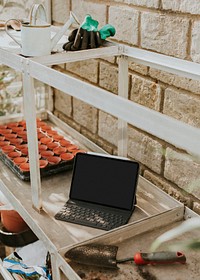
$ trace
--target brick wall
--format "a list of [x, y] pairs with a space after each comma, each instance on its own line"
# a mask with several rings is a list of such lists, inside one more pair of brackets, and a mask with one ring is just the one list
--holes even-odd
[[[57, 1], [53, 0], [53, 24], [63, 24], [71, 9], [78, 17], [82, 21], [88, 12], [99, 21], [100, 27], [107, 23], [114, 25], [117, 31], [114, 40], [118, 42], [175, 57], [200, 63], [200, 0], [116, 0], [111, 1], [83, 0], [67, 0]], [[198, 159], [149, 134], [129, 125], [128, 134], [128, 157], [141, 162], [141, 174], [146, 178], [200, 214], [200, 164]], [[200, 128], [200, 113], [198, 109], [200, 105], [200, 82], [185, 78], [181, 78], [175, 75], [133, 63], [129, 64], [129, 99], [194, 126]], [[117, 132], [117, 119], [82, 102], [65, 95], [55, 90], [55, 114], [109, 152], [115, 154], [117, 150], [116, 144]], [[112, 93], [117, 94], [118, 88], [117, 79], [118, 71], [116, 58], [108, 58], [67, 64], [60, 66], [60, 70], [108, 90]]]

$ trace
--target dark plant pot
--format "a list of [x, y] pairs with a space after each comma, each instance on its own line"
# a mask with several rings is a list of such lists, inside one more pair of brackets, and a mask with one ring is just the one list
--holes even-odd
[[38, 240], [37, 236], [32, 232], [30, 228], [28, 228], [25, 230], [21, 232], [17, 233], [13, 233], [9, 232], [0, 224], [0, 240], [5, 246], [14, 247], [22, 247], [34, 242]]

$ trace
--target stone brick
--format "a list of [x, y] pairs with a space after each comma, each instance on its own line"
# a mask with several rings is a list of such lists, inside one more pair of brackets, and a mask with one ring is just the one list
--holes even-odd
[[104, 4], [93, 3], [93, 1], [87, 1], [73, 0], [72, 3], [72, 10], [76, 15], [80, 22], [83, 22], [84, 19], [87, 14], [90, 14], [93, 18], [99, 22], [99, 28], [106, 24], [106, 5]]
[[199, 63], [200, 63], [200, 46], [199, 41], [200, 43], [200, 21], [195, 21], [192, 28], [191, 46], [191, 57], [194, 62]]
[[98, 77], [98, 61], [93, 59], [89, 60], [88, 60], [76, 62], [72, 62], [66, 63], [65, 69], [85, 79], [94, 83], [97, 83]]
[[117, 145], [118, 129], [117, 131], [118, 126], [117, 119], [114, 117], [102, 111], [100, 111], [99, 114], [99, 126], [98, 132], [99, 136], [116, 146]]
[[114, 0], [114, 2], [123, 3], [130, 4], [128, 5], [142, 6], [152, 8], [158, 8], [159, 6], [159, 0]]
[[161, 173], [161, 168], [163, 156], [163, 148], [161, 144], [157, 141], [148, 136], [143, 133], [136, 130], [137, 129], [131, 128], [129, 126], [128, 133], [128, 155], [132, 158], [140, 162], [154, 171], [159, 174]]
[[109, 64], [108, 63], [100, 62], [100, 66], [99, 81], [99, 85], [107, 90], [117, 94], [118, 92], [118, 70], [116, 67]]
[[188, 0], [181, 0], [177, 1], [171, 0], [162, 0], [162, 8], [164, 9], [181, 12], [183, 13], [200, 14], [200, 4], [199, 0], [192, 0], [194, 1]]
[[141, 74], [143, 75], [147, 75], [148, 71], [148, 67], [143, 65], [134, 63], [135, 62], [130, 62], [129, 65], [129, 69], [136, 72]]
[[123, 2], [128, 4], [140, 6], [144, 6], [150, 8], [158, 8], [159, 6], [159, 0], [124, 0]]
[[182, 152], [178, 152], [170, 148], [166, 148], [166, 158], [164, 172], [164, 177], [174, 183], [179, 187], [196, 197], [196, 198], [200, 199], [200, 175], [199, 171], [200, 167], [200, 162], [195, 161], [195, 158], [187, 154]]
[[59, 23], [64, 23], [69, 19], [70, 5], [70, 0], [59, 0], [61, 1], [52, 0], [52, 8], [53, 6], [52, 13], [52, 18], [54, 22]]
[[192, 92], [198, 94], [200, 94], [200, 82], [195, 80], [192, 80], [188, 78], [183, 78], [177, 75], [174, 75], [170, 73], [163, 71], [158, 70], [156, 69], [150, 68], [149, 70], [149, 74], [151, 77], [163, 82], [167, 84], [176, 86], [176, 87], [184, 89]]
[[54, 91], [54, 99], [55, 109], [59, 111], [68, 116], [71, 116], [72, 111], [71, 96], [68, 95], [56, 89]]
[[[28, 18], [30, 9], [33, 4], [33, 1], [31, 0], [23, 1], [25, 0], [19, 0], [17, 1], [1, 1], [1, 11], [0, 13], [1, 17], [1, 21], [4, 21], [8, 20], [12, 18], [21, 19]], [[42, 1], [37, 1], [38, 3]]]
[[133, 45], [138, 45], [138, 28], [139, 12], [129, 8], [113, 6], [109, 8], [109, 23], [114, 26], [115, 26], [116, 29], [116, 33], [114, 37], [117, 40], [132, 44]]
[[82, 131], [81, 130], [81, 126], [78, 124], [72, 119], [61, 112], [56, 110], [54, 111], [54, 115], [60, 119], [65, 123], [66, 123], [71, 127], [73, 128], [78, 132]]
[[86, 128], [93, 133], [96, 133], [97, 129], [97, 109], [75, 98], [73, 98], [73, 119], [78, 123]]
[[181, 58], [185, 58], [187, 54], [187, 34], [189, 26], [189, 19], [173, 16], [153, 13], [145, 12], [141, 14], [141, 44], [142, 48], [153, 50], [164, 54], [169, 55], [175, 56]]
[[181, 202], [185, 205], [190, 208], [192, 207], [192, 200], [186, 192], [182, 190], [179, 190], [176, 188], [166, 180], [163, 178], [147, 170], [145, 170], [143, 175], [144, 177], [145, 178], [164, 191], [176, 199]]
[[81, 126], [81, 131], [80, 131], [82, 135], [83, 135], [94, 143], [100, 147], [104, 150], [108, 152], [109, 154], [113, 154], [113, 145], [104, 140], [105, 139], [100, 138], [98, 134], [91, 133], [91, 132], [86, 129], [82, 127]]
[[193, 209], [191, 210], [195, 211], [199, 216], [200, 214], [200, 202], [194, 202], [193, 205]]
[[104, 149], [107, 153], [112, 154], [113, 154], [113, 145], [107, 142], [103, 139], [99, 137], [97, 137], [95, 142], [98, 146]]
[[111, 63], [114, 64], [116, 59], [115, 57], [102, 57], [104, 58], [100, 58], [103, 60]]
[[130, 99], [140, 104], [155, 110], [159, 111], [160, 107], [161, 97], [161, 89], [159, 85], [154, 82], [151, 81], [136, 75], [132, 75], [132, 84], [130, 94]]
[[200, 99], [196, 97], [191, 95], [191, 96], [185, 93], [170, 88], [166, 88], [164, 96], [164, 100], [163, 113], [194, 126], [199, 127], [200, 127], [200, 115], [199, 111], [200, 103]]

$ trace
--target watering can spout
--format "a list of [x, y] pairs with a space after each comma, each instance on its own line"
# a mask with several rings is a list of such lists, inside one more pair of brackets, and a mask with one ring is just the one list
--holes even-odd
[[51, 40], [51, 50], [53, 49], [61, 38], [67, 31], [73, 23], [75, 23], [79, 25], [80, 25], [79, 21], [73, 12], [70, 12], [70, 17], [69, 19], [64, 25], [54, 36]]

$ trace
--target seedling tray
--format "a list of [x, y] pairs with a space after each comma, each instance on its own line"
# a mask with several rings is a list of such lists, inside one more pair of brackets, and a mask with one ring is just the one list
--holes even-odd
[[[45, 168], [41, 168], [40, 171], [41, 177], [49, 176], [61, 172], [65, 171], [70, 170], [73, 168], [73, 160], [69, 161], [71, 162], [63, 161], [62, 160], [59, 164], [53, 165], [48, 164]], [[30, 172], [28, 171], [23, 171], [17, 166], [19, 165], [14, 164], [12, 160], [9, 159], [7, 155], [1, 152], [0, 153], [0, 159], [15, 173], [21, 180], [28, 181], [30, 180]]]
[[[48, 176], [72, 169], [75, 156], [77, 152], [85, 152], [82, 150], [80, 150], [78, 146], [73, 143], [68, 139], [59, 133], [43, 121], [37, 120], [38, 137], [39, 157], [40, 173], [42, 177]], [[7, 166], [11, 169], [13, 173], [17, 175], [21, 180], [28, 181], [30, 180], [30, 174], [28, 153], [27, 142], [26, 125], [25, 121], [20, 121], [22, 122], [17, 122], [5, 124], [0, 126], [0, 158], [4, 163]], [[24, 160], [24, 163], [19, 164], [18, 160]], [[58, 146], [56, 147], [52, 147], [52, 143]], [[58, 160], [58, 162], [54, 162], [54, 160]], [[12, 150], [8, 151], [9, 147]], [[14, 154], [19, 152], [19, 155]]]

